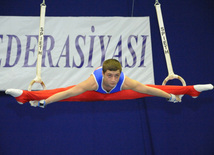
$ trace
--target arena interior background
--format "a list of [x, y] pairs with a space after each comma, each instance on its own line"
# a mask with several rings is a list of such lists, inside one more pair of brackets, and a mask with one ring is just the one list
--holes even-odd
[[[7, 96], [1, 91], [0, 98], [0, 155], [23, 154], [61, 154], [84, 155], [140, 155], [144, 154], [167, 155], [210, 155], [214, 154], [214, 102], [213, 91], [201, 93], [198, 99], [193, 99], [188, 96], [184, 96], [182, 103], [177, 104], [169, 103], [164, 99], [156, 97], [132, 100], [122, 101], [78, 103], [70, 103], [66, 102], [53, 104], [44, 109], [30, 107], [29, 104], [21, 105], [17, 104], [14, 98]], [[211, 0], [191, 0], [187, 1], [183, 0], [175, 0], [173, 1], [161, 0], [162, 10], [174, 71], [183, 77], [188, 85], [210, 83], [214, 84], [214, 73], [213, 69], [214, 63], [213, 39], [214, 33], [214, 22], [213, 18], [214, 10], [214, 2]], [[46, 0], [47, 9], [46, 16], [117, 16], [128, 17], [149, 16], [151, 24], [152, 43], [155, 83], [160, 85], [167, 74], [167, 69], [162, 47], [154, 5], [155, 1], [147, 0], [134, 0], [134, 9], [132, 9], [133, 0], [91, 0], [87, 1], [81, 0], [54, 0], [50, 1]], [[20, 1], [10, 0], [10, 1], [0, 1], [0, 16], [39, 16], [41, 1], [26, 0]], [[168, 84], [178, 83], [174, 81]]]

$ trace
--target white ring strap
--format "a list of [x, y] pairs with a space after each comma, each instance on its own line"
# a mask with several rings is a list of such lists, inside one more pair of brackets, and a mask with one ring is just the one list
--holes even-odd
[[163, 82], [162, 85], [164, 85], [170, 80], [176, 79], [180, 80], [183, 86], [186, 86], [186, 82], [185, 81], [181, 76], [174, 74], [173, 68], [172, 66], [170, 54], [167, 40], [165, 29], [163, 21], [162, 13], [161, 8], [161, 4], [157, 1], [159, 0], [156, 0], [155, 5], [158, 21], [159, 27], [162, 43], [165, 56], [168, 72], [168, 75]]
[[44, 31], [45, 15], [46, 9], [45, 0], [43, 0], [43, 2], [44, 3], [40, 4], [40, 25], [39, 30], [38, 47], [37, 61], [36, 72], [36, 76], [31, 82], [29, 85], [28, 89], [30, 92], [34, 83], [40, 83], [42, 85], [43, 89], [46, 89], [46, 87], [44, 83], [41, 78], [41, 73], [42, 57], [43, 50], [44, 38]]

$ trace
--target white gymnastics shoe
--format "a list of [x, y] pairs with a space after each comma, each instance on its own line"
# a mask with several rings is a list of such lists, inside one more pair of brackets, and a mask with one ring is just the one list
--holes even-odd
[[[7, 94], [12, 96], [16, 98], [21, 96], [23, 94], [23, 90], [19, 89], [8, 89], [4, 92]], [[16, 101], [20, 104], [24, 104], [22, 102]]]
[[212, 84], [197, 84], [199, 85], [194, 85], [194, 89], [199, 92], [211, 90], [214, 88]]

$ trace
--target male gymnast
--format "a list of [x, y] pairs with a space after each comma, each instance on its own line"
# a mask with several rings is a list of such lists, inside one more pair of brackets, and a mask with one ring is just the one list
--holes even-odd
[[31, 101], [35, 101], [31, 105], [36, 107], [37, 106], [44, 108], [47, 105], [54, 102], [63, 101], [91, 101], [114, 100], [119, 100], [140, 98], [150, 96], [154, 96], [166, 98], [170, 102], [181, 102], [180, 96], [186, 94], [197, 98], [201, 91], [213, 90], [213, 84], [198, 85], [190, 86], [172, 86], [150, 85], [145, 85], [124, 75], [121, 65], [119, 61], [114, 59], [109, 59], [103, 62], [103, 66], [98, 68], [90, 75], [88, 79], [76, 85], [65, 88], [61, 88], [49, 90], [33, 91], [28, 91], [17, 89], [7, 89], [5, 93], [11, 95], [16, 98], [17, 102], [22, 104]]

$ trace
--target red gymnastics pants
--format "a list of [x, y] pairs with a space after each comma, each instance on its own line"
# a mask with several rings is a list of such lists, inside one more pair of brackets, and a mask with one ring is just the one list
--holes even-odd
[[[144, 94], [136, 92], [132, 90], [122, 90], [122, 91], [110, 94], [104, 94], [94, 91], [87, 91], [82, 94], [62, 100], [60, 101], [84, 101], [82, 102], [91, 101], [103, 101], [118, 100], [138, 99], [137, 98], [149, 97], [153, 95]], [[35, 100], [39, 100], [46, 99], [51, 96], [59, 92], [61, 92], [69, 89], [75, 86], [71, 86], [64, 88], [60, 88], [48, 90], [33, 91], [29, 91], [23, 90], [22, 96], [16, 97], [16, 101], [24, 103]], [[169, 93], [176, 95], [182, 95], [184, 94], [189, 95], [193, 97], [198, 97], [200, 93], [194, 89], [194, 86], [174, 86], [166, 85], [168, 86], [158, 85], [148, 85], [146, 86], [157, 88]]]

